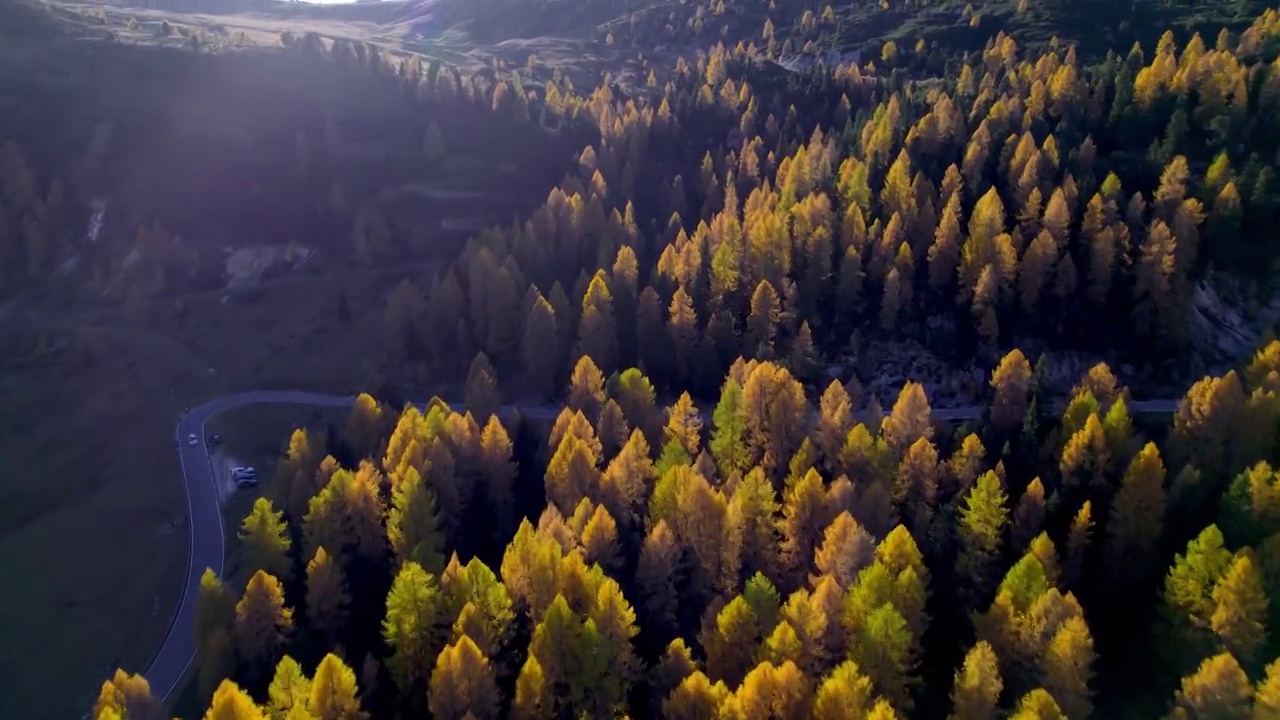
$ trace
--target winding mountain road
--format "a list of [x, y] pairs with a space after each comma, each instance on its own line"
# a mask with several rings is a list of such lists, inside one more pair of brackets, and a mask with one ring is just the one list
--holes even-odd
[[[182, 596], [168, 632], [145, 674], [155, 697], [163, 700], [174, 694], [194, 659], [195, 649], [195, 617], [201, 577], [207, 567], [222, 575], [225, 555], [225, 542], [221, 508], [204, 427], [210, 419], [223, 412], [248, 405], [267, 403], [338, 407], [351, 405], [354, 397], [287, 391], [259, 391], [223, 397], [191, 409], [178, 420], [174, 437], [180, 460], [188, 511], [189, 549], [186, 578]], [[189, 444], [188, 435], [196, 436], [196, 444]]]
[[[206, 425], [210, 419], [224, 412], [253, 404], [285, 404], [326, 407], [351, 407], [356, 397], [295, 391], [255, 391], [220, 398], [190, 409], [177, 422], [174, 438], [180, 460], [188, 511], [189, 551], [185, 583], [181, 599], [170, 626], [145, 675], [156, 698], [163, 700], [174, 694], [195, 658], [195, 618], [201, 577], [207, 567], [222, 576], [225, 556], [225, 534], [215, 475], [207, 442]], [[546, 405], [520, 409], [525, 417], [542, 420], [553, 419], [559, 411], [559, 406]], [[514, 411], [516, 406], [503, 406], [502, 412]], [[187, 440], [191, 434], [197, 439], [194, 445]]]
[[[196, 610], [201, 577], [207, 567], [222, 575], [225, 556], [225, 533], [218, 493], [205, 430], [207, 422], [220, 413], [253, 404], [286, 404], [331, 407], [349, 407], [356, 397], [295, 391], [257, 391], [222, 397], [190, 409], [177, 422], [174, 438], [180, 459], [188, 511], [189, 553], [183, 594], [168, 631], [145, 674], [155, 696], [163, 701], [173, 695], [193, 662], [196, 648], [194, 632]], [[982, 406], [933, 409], [935, 420], [956, 421], [979, 419], [986, 408]], [[553, 420], [561, 409], [558, 405], [540, 405], [531, 407], [503, 406], [502, 414], [518, 411], [527, 419]], [[1129, 403], [1133, 413], [1173, 413], [1178, 400], [1147, 400]], [[195, 435], [196, 444], [189, 444], [189, 435]]]

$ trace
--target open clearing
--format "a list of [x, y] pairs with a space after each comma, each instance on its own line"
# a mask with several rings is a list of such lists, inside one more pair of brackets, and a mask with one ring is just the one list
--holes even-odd
[[0, 696], [0, 718], [79, 718], [91, 705], [103, 678], [117, 665], [135, 671], [143, 670], [170, 623], [187, 559], [186, 505], [173, 443], [174, 422], [187, 404], [223, 393], [219, 380], [171, 343], [152, 341], [141, 335], [97, 330], [59, 330], [37, 335], [14, 331], [5, 333], [0, 395], [6, 399], [0, 414], [0, 583], [7, 589], [0, 601], [0, 672], [9, 680]]
[[[348, 414], [346, 409], [318, 407], [288, 404], [259, 404], [228, 411], [209, 422], [208, 433], [221, 435], [221, 440], [213, 454], [215, 468], [222, 464], [255, 467], [260, 483], [258, 488], [234, 492], [224, 503], [225, 534], [232, 536], [238, 532], [239, 525], [259, 496], [271, 497], [276, 465], [287, 445], [294, 428], [305, 427], [315, 436], [331, 423], [341, 430]], [[235, 577], [238, 565], [238, 543], [228, 537], [227, 548], [227, 577]]]
[[[6, 322], [0, 395], [6, 398], [0, 421], [0, 582], [9, 589], [0, 603], [1, 671], [14, 682], [0, 700], [0, 717], [47, 718], [79, 717], [91, 704], [101, 682], [115, 666], [142, 672], [170, 622], [187, 560], [186, 507], [173, 441], [174, 423], [186, 407], [238, 390], [271, 387], [314, 387], [338, 392], [357, 389], [381, 346], [381, 303], [400, 278], [375, 272], [353, 274], [360, 282], [301, 276], [223, 301], [221, 292], [191, 297], [180, 316], [172, 300], [150, 303], [144, 330], [116, 312], [101, 313], [79, 330], [62, 323], [40, 335]], [[236, 410], [210, 424], [209, 431], [223, 435], [226, 454], [258, 467], [263, 490], [235, 494], [225, 510], [229, 535], [273, 477], [274, 462], [294, 426], [344, 420], [345, 413], [289, 405], [264, 405]], [[346, 323], [336, 318], [336, 296], [343, 291], [350, 314]], [[234, 568], [234, 543], [228, 543], [229, 568]]]
[[[279, 47], [282, 32], [297, 35], [313, 33], [329, 40], [339, 39], [365, 43], [394, 53], [412, 54], [465, 69], [476, 69], [491, 65], [494, 58], [519, 63], [533, 53], [548, 67], [558, 67], [571, 72], [599, 61], [583, 37], [593, 26], [567, 28], [569, 36], [545, 35], [522, 36], [518, 24], [512, 37], [493, 38], [494, 42], [479, 41], [464, 25], [454, 26], [447, 13], [434, 12], [433, 3], [397, 2], [351, 4], [320, 5], [305, 3], [282, 4], [263, 12], [217, 13], [184, 13], [161, 9], [92, 3], [60, 2], [52, 4], [68, 16], [91, 16], [123, 42], [180, 47], [189, 43], [184, 29], [199, 28], [222, 42], [263, 47]], [[165, 38], [159, 32], [164, 22], [183, 29]]]

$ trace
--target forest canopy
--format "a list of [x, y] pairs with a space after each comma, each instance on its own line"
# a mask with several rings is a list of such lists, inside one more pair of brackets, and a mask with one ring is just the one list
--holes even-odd
[[[241, 526], [239, 569], [226, 579], [207, 572], [201, 587], [197, 628], [200, 692], [210, 703], [209, 717], [351, 718], [429, 712], [435, 717], [891, 718], [924, 715], [1082, 718], [1126, 712], [1200, 718], [1230, 697], [1229, 718], [1265, 717], [1279, 671], [1273, 637], [1280, 516], [1270, 511], [1277, 412], [1275, 390], [1230, 375], [1201, 381], [1180, 402], [1171, 428], [1134, 421], [1105, 364], [1085, 375], [1063, 417], [1037, 419], [1035, 386], [1015, 385], [1013, 370], [992, 374], [990, 403], [979, 424], [937, 420], [919, 385], [908, 385], [884, 417], [856, 409], [844, 385], [833, 380], [815, 406], [790, 371], [771, 362], [739, 359], [732, 365], [709, 421], [685, 393], [666, 409], [655, 405], [647, 377], [632, 368], [606, 390], [599, 370], [561, 411], [548, 432], [516, 417], [485, 419], [438, 401], [395, 414], [367, 394], [356, 400], [344, 431], [328, 436], [295, 429], [267, 497], [259, 498]], [[153, 717], [158, 712], [142, 678], [120, 673], [105, 684], [94, 717]], [[1275, 342], [1249, 366], [1254, 377], [1280, 349]], [[1019, 406], [1030, 411], [1010, 426], [996, 420]], [[1000, 366], [1028, 364], [1016, 350]], [[1108, 675], [1111, 661], [1130, 670]]]
[[[1085, 64], [1067, 41], [1026, 49], [1005, 33], [960, 56], [886, 43], [878, 57], [780, 72], [771, 20], [756, 42], [714, 47], [651, 70], [632, 88], [608, 78], [585, 95], [561, 72], [525, 87], [519, 70], [471, 75], [390, 60], [303, 36], [288, 47], [334, 63], [370, 63], [397, 92], [463, 99], [516, 122], [590, 137], [569, 173], [529, 217], [479, 232], [446, 267], [387, 295], [387, 374], [456, 380], [465, 401], [416, 406], [378, 387], [358, 397], [343, 428], [294, 431], [266, 489], [240, 527], [237, 572], [201, 581], [195, 685], [207, 718], [343, 719], [420, 716], [461, 720], [638, 717], [721, 720], [889, 718], [1280, 718], [1280, 508], [1277, 504], [1280, 342], [1190, 386], [1167, 419], [1141, 415], [1109, 364], [1097, 363], [1067, 393], [1053, 393], [1030, 345], [1088, 350], [1176, 378], [1194, 342], [1197, 294], [1218, 273], [1264, 288], [1274, 273], [1280, 95], [1280, 14], [1270, 9], [1241, 34], [1160, 38]], [[921, 377], [883, 398], [840, 370], [840, 361], [883, 338], [913, 340], [982, 375], [981, 399], [943, 420]], [[28, 182], [0, 184], [0, 200], [35, 220], [0, 232], [18, 258], [39, 253], [42, 209], [57, 206]], [[103, 685], [94, 720], [160, 717], [143, 678], [120, 671]], [[836, 21], [825, 13], [805, 13], [795, 38]], [[520, 416], [519, 403], [556, 409], [551, 423]], [[16, 153], [5, 150], [0, 164], [21, 169]], [[425, 133], [429, 154], [448, 141]]]

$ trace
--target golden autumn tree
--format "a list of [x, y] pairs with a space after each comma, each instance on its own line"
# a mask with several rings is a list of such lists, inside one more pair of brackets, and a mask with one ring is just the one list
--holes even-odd
[[639, 590], [638, 605], [643, 626], [661, 638], [666, 638], [675, 633], [679, 600], [675, 579], [675, 571], [680, 558], [680, 551], [674, 535], [665, 521], [659, 520], [646, 536], [640, 553], [636, 571], [636, 579]]
[[830, 470], [838, 469], [840, 451], [846, 438], [854, 423], [853, 401], [844, 385], [837, 380], [833, 380], [824, 391], [819, 404], [819, 419], [813, 435], [814, 443], [821, 454], [826, 467]]
[[911, 633], [901, 613], [889, 602], [873, 610], [861, 619], [859, 628], [850, 641], [850, 658], [866, 671], [875, 688], [888, 699], [893, 706], [902, 711], [908, 711], [912, 706], [910, 694], [915, 684], [911, 649], [912, 641]]
[[782, 720], [802, 720], [807, 716], [812, 700], [812, 689], [810, 680], [805, 677], [794, 663], [788, 661], [778, 666], [765, 662], [754, 667], [734, 693], [722, 706], [722, 712], [741, 713], [730, 717], [761, 718], [778, 718]]
[[620, 586], [609, 577], [601, 582], [587, 610], [586, 630], [603, 665], [599, 677], [593, 680], [595, 698], [592, 704], [606, 712], [616, 712], [625, 705], [627, 696], [639, 670], [632, 643], [638, 632], [635, 613], [623, 595]]
[[875, 699], [871, 682], [852, 661], [844, 661], [820, 682], [815, 693], [812, 714], [813, 720], [842, 720], [846, 718], [868, 718]]
[[1254, 718], [1258, 720], [1272, 720], [1280, 716], [1280, 662], [1273, 662], [1266, 667], [1264, 678], [1257, 685], [1254, 703]]
[[962, 666], [955, 674], [951, 697], [952, 710], [948, 720], [996, 720], [1000, 695], [1003, 689], [1003, 684], [996, 655], [990, 644], [980, 640], [966, 654]]
[[722, 591], [736, 587], [740, 560], [738, 539], [730, 518], [727, 498], [696, 470], [687, 466], [677, 466], [666, 472], [656, 485], [651, 500], [651, 521], [666, 520], [688, 560], [687, 592], [708, 597], [717, 589]]
[[774, 343], [778, 333], [782, 314], [781, 303], [776, 290], [767, 280], [761, 280], [753, 292], [750, 302], [750, 312], [747, 318], [746, 348], [754, 357], [765, 359], [773, 357]]
[[1212, 592], [1233, 563], [1232, 553], [1225, 548], [1222, 533], [1216, 526], [1210, 525], [1188, 544], [1184, 553], [1177, 555], [1165, 578], [1161, 614], [1167, 629], [1164, 635], [1168, 643], [1163, 653], [1166, 662], [1175, 669], [1191, 669], [1217, 641], [1217, 635], [1211, 626], [1212, 618], [1218, 607]]
[[701, 442], [702, 418], [689, 393], [683, 391], [677, 399], [676, 403], [667, 409], [667, 421], [664, 430], [665, 441], [679, 443], [689, 457], [696, 457], [701, 449]]
[[590, 357], [603, 373], [609, 373], [616, 369], [618, 361], [618, 329], [613, 307], [612, 297], [604, 270], [599, 270], [591, 280], [582, 301], [582, 312], [578, 327], [578, 340], [574, 353], [577, 358]]
[[698, 338], [698, 319], [690, 296], [683, 287], [678, 287], [673, 295], [668, 311], [667, 329], [674, 352], [674, 361], [675, 379], [680, 382], [687, 382], [693, 371], [694, 356]]
[[284, 590], [278, 579], [260, 570], [251, 577], [240, 600], [236, 605], [233, 631], [236, 653], [252, 678], [262, 678], [273, 669], [283, 654], [293, 627], [293, 611], [285, 605]]
[[720, 398], [712, 415], [713, 427], [709, 448], [723, 477], [727, 477], [734, 472], [744, 472], [751, 464], [750, 452], [747, 445], [748, 427], [748, 413], [744, 401], [742, 385], [732, 378], [727, 378], [721, 390]]
[[[551, 718], [561, 713], [577, 715], [585, 710], [590, 698], [592, 676], [590, 666], [584, 661], [593, 650], [594, 634], [591, 627], [586, 627], [571, 609], [563, 595], [557, 594], [548, 607], [540, 622], [534, 628], [529, 647], [529, 657], [537, 659], [550, 700]], [[518, 678], [517, 683], [517, 704], [520, 700]], [[530, 688], [532, 696], [537, 697], [539, 693]]]
[[315, 482], [317, 468], [322, 458], [323, 450], [320, 443], [314, 441], [305, 428], [295, 428], [291, 434], [284, 457], [277, 463], [275, 475], [276, 481], [271, 497], [274, 505], [285, 510], [286, 516], [298, 522], [306, 512], [308, 500], [319, 488]]
[[[736, 530], [740, 539], [741, 571], [749, 577], [759, 571], [772, 579], [781, 580], [783, 572], [780, 554], [780, 538], [783, 528], [779, 527], [780, 503], [773, 485], [760, 468], [754, 468], [740, 480], [731, 497], [729, 507], [729, 521]], [[813, 495], [806, 495], [811, 501]]]
[[718, 681], [713, 684], [707, 676], [700, 671], [696, 671], [678, 684], [662, 703], [663, 716], [672, 720], [709, 720], [719, 717], [719, 709], [725, 700], [731, 693], [722, 681]]
[[597, 467], [597, 456], [590, 444], [575, 435], [566, 435], [559, 443], [547, 466], [545, 477], [545, 485], [548, 502], [557, 508], [566, 508], [565, 512], [577, 506], [581, 499], [595, 495], [600, 482], [600, 473]]
[[1120, 490], [1116, 495], [1107, 526], [1107, 540], [1108, 566], [1113, 583], [1139, 579], [1149, 565], [1160, 538], [1165, 512], [1164, 482], [1165, 478], [1164, 464], [1154, 443], [1148, 443], [1133, 460], [1125, 474]]
[[411, 560], [400, 567], [387, 597], [386, 612], [382, 627], [384, 638], [393, 651], [386, 663], [397, 685], [408, 698], [425, 694], [434, 659], [445, 643], [443, 601], [436, 578]]
[[750, 457], [757, 459], [768, 474], [776, 476], [781, 473], [807, 434], [804, 421], [807, 409], [802, 386], [786, 369], [768, 362], [760, 362], [751, 370], [742, 387], [742, 402], [745, 412], [745, 437]]
[[1057, 268], [1058, 258], [1056, 243], [1048, 230], [1042, 230], [1031, 242], [1020, 263], [1018, 279], [1018, 290], [1021, 309], [1029, 318], [1039, 318], [1040, 303]]
[[652, 697], [657, 700], [665, 699], [678, 686], [686, 679], [701, 671], [690, 650], [683, 638], [676, 638], [668, 644], [665, 651], [652, 671], [649, 684]]
[[1063, 566], [1063, 578], [1067, 587], [1076, 587], [1082, 576], [1085, 555], [1090, 542], [1093, 523], [1092, 516], [1092, 506], [1090, 501], [1085, 501], [1074, 517], [1069, 530], [1065, 558]]
[[299, 663], [288, 655], [284, 655], [277, 665], [273, 678], [268, 688], [268, 701], [266, 708], [268, 715], [274, 720], [301, 716], [306, 717], [307, 704], [310, 694], [311, 680], [305, 675]]
[[239, 534], [241, 545], [241, 574], [249, 577], [261, 570], [276, 577], [287, 578], [291, 570], [291, 562], [288, 556], [291, 545], [287, 524], [283, 518], [283, 513], [275, 510], [270, 500], [260, 497], [255, 500], [251, 513], [243, 520]]
[[826, 599], [805, 589], [801, 589], [792, 593], [782, 606], [780, 620], [765, 642], [764, 652], [775, 665], [791, 659], [808, 677], [818, 677], [839, 655], [841, 646], [829, 642], [835, 630], [832, 626], [833, 617], [826, 605]]
[[1037, 476], [1027, 486], [1013, 511], [1010, 538], [1013, 549], [1019, 553], [1025, 551], [1034, 538], [1041, 533], [1047, 512], [1044, 484]]
[[472, 362], [465, 381], [465, 403], [467, 410], [475, 417], [484, 420], [497, 412], [501, 405], [501, 400], [498, 388], [497, 374], [487, 356], [482, 352], [476, 355]]
[[884, 421], [882, 428], [883, 437], [893, 451], [901, 457], [911, 445], [921, 438], [928, 440], [933, 438], [932, 411], [922, 385], [916, 382], [908, 382], [902, 388], [890, 414]]
[[1041, 664], [1041, 686], [1054, 697], [1067, 720], [1088, 720], [1093, 711], [1089, 684], [1092, 678], [1095, 656], [1092, 636], [1083, 618], [1071, 617], [1062, 622], [1045, 649]]
[[[223, 680], [214, 693], [209, 709], [204, 716], [204, 720], [264, 720], [266, 716], [254, 702], [251, 696], [245, 692], [235, 683], [229, 680]], [[133, 715], [126, 716], [131, 719]]]
[[493, 720], [498, 717], [498, 706], [499, 696], [493, 669], [488, 660], [472, 640], [464, 634], [458, 640], [444, 648], [436, 658], [429, 685], [428, 704], [433, 717], [442, 720], [462, 720], [467, 717], [476, 720]]
[[615, 400], [609, 398], [601, 409], [596, 425], [596, 433], [601, 441], [603, 460], [612, 460], [626, 443], [630, 433], [630, 428], [620, 407]]
[[1027, 551], [1038, 560], [1042, 567], [1047, 581], [1052, 586], [1057, 587], [1061, 586], [1063, 573], [1062, 564], [1056, 547], [1046, 532], [1042, 532], [1031, 541]]
[[[832, 578], [843, 589], [852, 585], [860, 572], [875, 560], [875, 540], [848, 511], [842, 511], [824, 531], [823, 538], [814, 555], [814, 563], [820, 576]], [[810, 582], [816, 587], [820, 578], [813, 576]]]
[[1175, 713], [1181, 711], [1180, 717], [1195, 718], [1201, 717], [1230, 719], [1250, 717], [1254, 689], [1243, 670], [1232, 655], [1224, 652], [1205, 660], [1193, 674], [1183, 678], [1180, 689], [1176, 692], [1174, 700]]
[[905, 281], [897, 268], [891, 268], [887, 273], [884, 280], [880, 314], [880, 326], [882, 330], [891, 331], [897, 327], [897, 323], [904, 306], [908, 304], [908, 292], [904, 287]]
[[1036, 688], [1022, 697], [1019, 701], [1014, 713], [1010, 716], [1012, 720], [1066, 720], [1066, 717], [1053, 696], [1043, 688]]
[[513, 444], [507, 430], [495, 416], [490, 416], [481, 433], [478, 462], [480, 492], [494, 514], [493, 537], [498, 541], [504, 541], [510, 534], [514, 520], [515, 500], [513, 484], [517, 474], [517, 467], [513, 459]]
[[942, 470], [935, 446], [927, 439], [921, 436], [911, 444], [902, 457], [893, 483], [892, 498], [896, 506], [900, 508], [904, 520], [909, 528], [920, 537], [928, 537], [935, 529], [939, 487]]
[[927, 253], [930, 285], [935, 292], [943, 296], [952, 290], [961, 258], [960, 197], [959, 192], [949, 196], [945, 204], [934, 235], [934, 240]]
[[604, 376], [591, 356], [583, 355], [577, 361], [571, 374], [566, 399], [566, 407], [580, 411], [589, 416], [594, 416], [605, 400], [604, 385]]
[[929, 575], [920, 552], [909, 532], [900, 524], [878, 545], [876, 561], [860, 572], [844, 603], [843, 622], [847, 635], [849, 657], [871, 678], [876, 687], [897, 708], [910, 708], [912, 690], [916, 684], [914, 671], [919, 659], [921, 638], [927, 622], [925, 611]]
[[964, 436], [947, 462], [947, 473], [951, 482], [948, 489], [958, 492], [962, 492], [970, 487], [981, 472], [985, 462], [986, 449], [983, 445], [980, 437], [975, 433], [971, 433]]
[[604, 505], [597, 505], [582, 531], [580, 537], [585, 561], [590, 564], [597, 564], [607, 572], [615, 573], [620, 569], [622, 560], [618, 543], [617, 524]]
[[990, 384], [994, 392], [991, 407], [991, 421], [1001, 432], [1007, 435], [1016, 431], [1022, 422], [1027, 410], [1032, 379], [1032, 369], [1029, 362], [1019, 349], [1014, 349], [1005, 355], [992, 373]]
[[650, 449], [641, 430], [633, 430], [619, 452], [609, 463], [600, 479], [601, 502], [620, 525], [630, 531], [637, 530], [641, 519], [645, 495], [654, 476], [654, 468], [649, 456]]
[[959, 537], [961, 550], [957, 562], [957, 568], [963, 582], [964, 594], [970, 607], [978, 607], [984, 603], [996, 584], [996, 565], [1005, 528], [1008, 522], [1007, 496], [996, 473], [990, 471], [980, 476], [965, 497], [960, 513]]
[[359, 458], [376, 458], [380, 453], [385, 423], [383, 408], [373, 397], [365, 393], [360, 393], [354, 402], [346, 424], [345, 433], [346, 439]]
[[779, 524], [782, 536], [781, 557], [784, 565], [788, 568], [791, 584], [797, 588], [810, 573], [816, 548], [822, 535], [825, 523], [825, 496], [822, 478], [815, 469], [810, 468], [804, 476], [789, 482], [784, 494], [782, 506], [782, 518]]
[[106, 720], [114, 715], [117, 720], [161, 720], [164, 714], [160, 705], [152, 695], [148, 681], [141, 675], [132, 675], [118, 668], [111, 678], [104, 682], [93, 708], [92, 717], [96, 720]]
[[432, 572], [439, 572], [444, 567], [444, 536], [441, 529], [435, 494], [415, 468], [410, 467], [392, 490], [392, 504], [387, 516], [386, 524], [388, 539], [392, 550], [400, 563], [415, 562]]
[[363, 462], [357, 473], [341, 468], [337, 469], [322, 490], [310, 500], [308, 513], [303, 520], [308, 553], [321, 546], [344, 558], [357, 556], [377, 561], [387, 550], [387, 541], [383, 521], [385, 509], [381, 494], [381, 475], [371, 463]]
[[962, 246], [960, 268], [960, 280], [962, 288], [975, 288], [983, 270], [998, 259], [997, 237], [1005, 231], [1005, 208], [995, 188], [991, 186], [978, 201], [970, 215], [968, 227], [968, 237]]
[[1107, 476], [1111, 463], [1111, 456], [1102, 425], [1096, 415], [1089, 415], [1081, 429], [1071, 435], [1062, 451], [1059, 468], [1063, 478], [1063, 484], [1067, 490], [1078, 493], [1090, 488], [1097, 489], [1107, 487]]
[[348, 606], [350, 599], [343, 570], [322, 546], [317, 548], [306, 568], [306, 614], [308, 627], [321, 633], [330, 642], [336, 639], [346, 623]]
[[329, 652], [319, 663], [312, 679], [307, 706], [308, 713], [317, 720], [368, 720], [369, 716], [361, 707], [358, 697], [358, 688], [354, 671], [335, 655]]
[[464, 635], [470, 638], [487, 658], [498, 652], [511, 635], [514, 616], [512, 598], [505, 585], [499, 581], [495, 573], [477, 558], [473, 558], [464, 566], [459, 565], [455, 554], [441, 576], [441, 587], [445, 603], [445, 619], [456, 615], [451, 632], [452, 641], [457, 641]]
[[1266, 641], [1268, 602], [1258, 561], [1251, 550], [1246, 549], [1239, 552], [1213, 589], [1212, 600], [1216, 606], [1209, 620], [1211, 629], [1218, 635], [1223, 646], [1247, 667], [1253, 667], [1262, 660], [1260, 652]]
[[199, 694], [203, 697], [210, 697], [220, 681], [229, 676], [234, 670], [235, 657], [232, 639], [236, 600], [220, 577], [207, 567], [201, 577], [196, 607], [195, 634], [198, 664], [197, 679]]
[[530, 655], [525, 662], [518, 675], [514, 697], [511, 704], [510, 715], [516, 720], [552, 720], [555, 716], [554, 700], [551, 696], [546, 677], [536, 656]]

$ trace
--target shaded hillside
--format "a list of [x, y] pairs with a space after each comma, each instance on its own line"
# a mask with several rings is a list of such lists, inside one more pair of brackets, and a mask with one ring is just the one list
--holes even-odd
[[[0, 135], [20, 148], [40, 188], [57, 179], [65, 194], [66, 222], [42, 272], [51, 272], [70, 258], [98, 290], [115, 284], [129, 253], [143, 245], [142, 226], [184, 239], [180, 245], [159, 242], [169, 272], [191, 273], [191, 252], [201, 268], [219, 264], [222, 247], [296, 243], [348, 262], [360, 258], [360, 237], [381, 233], [369, 224], [386, 225], [398, 238], [396, 250], [412, 259], [451, 255], [462, 238], [455, 228], [476, 228], [528, 212], [564, 174], [574, 154], [590, 136], [574, 138], [537, 124], [492, 112], [488, 99], [473, 101], [474, 88], [492, 85], [491, 74], [472, 79], [435, 66], [400, 61], [371, 46], [339, 42], [346, 53], [315, 55], [300, 41], [293, 48], [244, 47], [235, 52], [192, 52], [190, 47], [84, 41], [65, 27], [30, 18], [4, 27], [0, 58]], [[108, 206], [99, 242], [88, 248], [79, 243], [94, 204]], [[440, 80], [440, 93], [419, 91], [418, 78], [427, 73]]]

